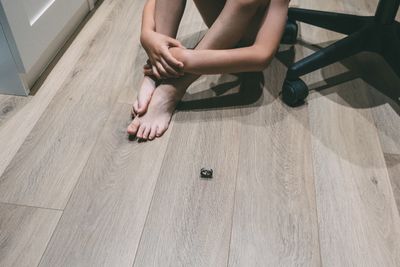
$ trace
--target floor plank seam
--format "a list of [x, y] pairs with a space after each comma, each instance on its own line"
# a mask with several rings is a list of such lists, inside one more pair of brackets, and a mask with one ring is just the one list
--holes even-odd
[[91, 148], [85, 163], [80, 173], [79, 174], [78, 178], [75, 183], [66, 202], [64, 206], [64, 210], [68, 205], [75, 190], [80, 181], [82, 174], [82, 173], [85, 169], [88, 163], [90, 158], [91, 158], [95, 147], [96, 147], [100, 137], [103, 133], [105, 131], [104, 126], [107, 125], [108, 122], [112, 114], [112, 111], [114, 108], [117, 103], [115, 101], [112, 106], [113, 108], [109, 110], [111, 111], [110, 112], [107, 117], [107, 118], [102, 126], [103, 127], [101, 131], [98, 131], [95, 142]]
[[[74, 186], [64, 207], [64, 211], [68, 205], [75, 190], [80, 181], [81, 177], [83, 171], [86, 167], [95, 147], [99, 140], [99, 138], [105, 130], [104, 127], [107, 123], [111, 116], [111, 111], [104, 123], [103, 128], [96, 137], [96, 141], [94, 143], [93, 147], [92, 147], [88, 157], [84, 166]], [[41, 265], [44, 256], [49, 247], [50, 242], [51, 243], [54, 233], [57, 231], [59, 223], [62, 219], [64, 215], [64, 213], [63, 211], [52, 234], [41, 257], [41, 258], [37, 267]], [[113, 106], [114, 108], [115, 104], [115, 102]]]
[[[65, 78], [56, 89], [46, 88], [47, 87], [46, 81], [52, 81], [51, 73], [54, 72], [58, 65], [62, 65], [62, 58], [68, 56], [67, 52], [76, 41], [79, 35], [90, 20], [93, 16], [93, 15], [98, 8], [97, 6], [92, 12], [88, 14], [82, 22], [78, 25], [78, 30], [69, 36], [65, 43], [62, 47], [57, 53], [41, 75], [42, 75], [49, 71], [47, 68], [51, 67], [50, 73], [44, 77], [40, 76], [38, 80], [34, 85], [32, 94], [33, 92], [32, 98], [26, 106], [13, 115], [13, 118], [16, 117], [23, 112], [25, 107], [31, 105], [35, 102], [35, 97], [40, 99], [39, 95], [40, 96], [44, 94], [46, 98], [46, 96], [50, 95], [50, 98], [45, 102], [45, 106], [41, 106], [41, 113], [37, 116], [36, 120], [32, 125], [27, 128], [31, 128], [25, 132], [25, 136], [20, 143], [14, 154], [8, 161], [3, 168], [0, 165], [0, 178], [4, 173], [4, 172], [11, 163], [14, 158], [28, 137], [42, 117], [51, 103], [55, 97], [64, 86], [67, 81], [67, 77], [73, 72], [73, 68], [71, 68]], [[11, 124], [9, 120], [0, 126], [0, 135], [3, 130], [9, 124]], [[82, 51], [78, 58], [80, 59], [83, 53]], [[98, 5], [104, 1], [101, 0]], [[36, 84], [40, 82], [40, 86]], [[76, 64], [79, 60], [74, 63]], [[47, 89], [47, 92], [44, 90]]]
[[[389, 182], [390, 192], [392, 192], [391, 196], [393, 197], [393, 200], [395, 204], [395, 207], [397, 207], [397, 214], [400, 219], [400, 207], [397, 206], [397, 202], [395, 196], [394, 197], [394, 192], [392, 183], [391, 174], [389, 172], [387, 162], [384, 155], [386, 155], [385, 154], [382, 149], [383, 158], [384, 156], [385, 167], [385, 171], [387, 175]], [[378, 140], [380, 140], [379, 144], [381, 147], [381, 139]]]
[[[377, 144], [379, 147], [379, 151], [381, 151], [381, 153], [384, 163], [385, 166], [384, 171], [388, 180], [388, 184], [389, 186], [390, 192], [392, 192], [391, 196], [392, 200], [397, 208], [397, 214], [400, 219], [400, 211], [398, 207], [397, 206], [397, 202], [394, 195], [393, 187], [392, 182], [391, 175], [389, 172], [387, 162], [385, 158], [385, 153], [382, 146], [382, 141], [381, 137], [379, 133], [379, 129], [375, 118], [371, 111], [371, 113], [373, 120], [373, 124], [376, 131], [379, 142], [377, 142]], [[370, 100], [373, 96], [369, 95], [368, 99]]]
[[[315, 209], [314, 213], [316, 218], [317, 228], [318, 248], [320, 263], [321, 267], [323, 266], [322, 254], [321, 249], [320, 228], [320, 224], [318, 214], [317, 190], [316, 187], [316, 176], [314, 160], [314, 146], [313, 146], [311, 130], [312, 129], [309, 129], [309, 140], [310, 144], [311, 152], [310, 158], [311, 156], [311, 163], [313, 179], [312, 178], [313, 182], [314, 197]], [[310, 128], [311, 125], [309, 108], [307, 105], [307, 111], [308, 117], [307, 115], [307, 120], [309, 127]]]
[[[171, 138], [168, 139], [168, 143], [166, 146], [165, 152], [163, 157], [162, 162], [160, 166], [158, 175], [157, 176], [157, 180], [154, 186], [154, 187], [151, 200], [148, 207], [146, 216], [145, 221], [142, 228], [139, 240], [135, 253], [131, 267], [134, 267], [137, 258], [137, 254], [139, 250], [145, 228], [148, 221], [148, 219], [151, 207], [152, 206], [155, 195], [155, 193], [158, 183], [159, 185], [160, 176], [163, 164], [164, 164], [166, 155], [167, 154], [166, 151], [168, 151], [168, 147], [170, 146], [170, 142]], [[170, 129], [171, 132], [174, 125], [175, 116], [171, 121], [169, 131]]]
[[[238, 157], [236, 167], [235, 185], [234, 192], [232, 209], [231, 224], [231, 228], [229, 242], [228, 248], [227, 267], [229, 266], [230, 259], [231, 255], [231, 247], [233, 231], [234, 220], [236, 201], [236, 194], [238, 179], [238, 175], [239, 163], [240, 159], [241, 145], [239, 145], [238, 153]], [[240, 124], [239, 124], [240, 126], [242, 125]], [[240, 129], [239, 130], [240, 132]]]
[[46, 207], [34, 206], [22, 204], [6, 202], [0, 202], [1, 205], [5, 205], [16, 206], [20, 207], [31, 208], [47, 210], [59, 211], [63, 212], [63, 209], [58, 209]]
[[62, 213], [49, 239], [46, 245], [46, 247], [41, 256], [38, 264], [36, 267], [39, 267], [41, 264], [44, 256], [49, 247], [50, 244], [56, 231], [61, 220], [64, 214], [64, 212], [62, 212]]

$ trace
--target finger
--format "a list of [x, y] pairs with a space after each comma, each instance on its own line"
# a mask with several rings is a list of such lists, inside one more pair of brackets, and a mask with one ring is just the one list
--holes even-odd
[[162, 78], [166, 78], [170, 77], [170, 76], [163, 66], [160, 62], [157, 62], [156, 65], [157, 69], [159, 73], [162, 77]]
[[144, 66], [143, 68], [143, 72], [145, 75], [149, 75], [152, 74], [152, 67], [150, 66]]
[[169, 45], [172, 47], [178, 47], [185, 48], [181, 43], [181, 42], [175, 39], [171, 38], [167, 41], [169, 41]]
[[183, 63], [174, 58], [170, 52], [168, 48], [166, 48], [162, 50], [162, 56], [169, 65], [180, 69], [184, 67]]
[[144, 75], [149, 76], [155, 76], [152, 70], [153, 69], [146, 69], [143, 71]]
[[167, 62], [162, 58], [160, 59], [161, 63], [166, 71], [167, 71], [169, 75], [173, 77], [177, 77], [181, 76], [181, 74], [177, 72], [177, 71], [167, 64]]
[[161, 76], [158, 71], [156, 67], [153, 65], [152, 68], [153, 75], [155, 76], [157, 80], [160, 80], [161, 78]]

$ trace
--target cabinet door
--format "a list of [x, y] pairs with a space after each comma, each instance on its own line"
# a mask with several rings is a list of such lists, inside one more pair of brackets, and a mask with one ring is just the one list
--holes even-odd
[[87, 0], [0, 0], [1, 6], [0, 14], [3, 24], [8, 25], [5, 29], [7, 38], [13, 40], [9, 40], [12, 51], [20, 72], [27, 73], [41, 57], [46, 50], [63, 30], [74, 16], [83, 9], [89, 10], [89, 6]]

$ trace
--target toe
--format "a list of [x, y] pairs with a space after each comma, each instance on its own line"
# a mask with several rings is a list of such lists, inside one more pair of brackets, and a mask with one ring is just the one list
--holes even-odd
[[142, 139], [143, 138], [143, 134], [145, 129], [145, 127], [146, 126], [142, 125], [138, 128], [140, 129], [137, 131], [137, 137]]
[[153, 126], [151, 129], [149, 136], [149, 140], [153, 140], [155, 138], [157, 130], [157, 126]]
[[136, 100], [133, 105], [132, 114], [132, 115], [135, 114], [135, 117], [137, 113], [138, 115], [139, 107], [139, 102], [140, 101]]
[[131, 116], [133, 120], [135, 118], [137, 114], [135, 110], [135, 105], [133, 105], [131, 111]]
[[137, 116], [128, 127], [127, 131], [128, 133], [128, 134], [132, 135], [136, 135], [140, 125], [140, 122]]
[[147, 140], [149, 136], [151, 129], [151, 128], [148, 124], [145, 128], [145, 130], [144, 130], [142, 139], [143, 139]]
[[167, 127], [163, 126], [158, 126], [157, 128], [156, 135], [157, 137], [161, 137], [163, 134], [167, 129]]

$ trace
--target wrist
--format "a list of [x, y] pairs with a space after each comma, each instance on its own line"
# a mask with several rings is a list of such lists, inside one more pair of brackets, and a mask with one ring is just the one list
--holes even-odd
[[149, 37], [153, 31], [149, 29], [142, 29], [140, 37], [140, 44], [141, 42], [142, 46], [146, 46], [146, 45], [148, 41]]
[[169, 49], [171, 54], [174, 58], [180, 62], [182, 62], [184, 66], [184, 70], [186, 70], [188, 65], [190, 61], [191, 54], [191, 50], [178, 47], [173, 47]]

